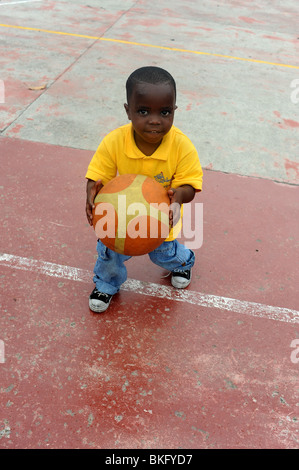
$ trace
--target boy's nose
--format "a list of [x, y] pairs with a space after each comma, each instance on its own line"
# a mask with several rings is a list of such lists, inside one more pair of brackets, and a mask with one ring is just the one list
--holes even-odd
[[154, 115], [154, 114], [150, 116], [149, 123], [155, 125], [160, 124], [161, 122], [161, 116], [159, 115]]

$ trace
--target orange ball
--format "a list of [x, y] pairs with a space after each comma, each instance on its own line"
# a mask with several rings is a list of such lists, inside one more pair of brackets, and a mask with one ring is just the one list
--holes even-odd
[[94, 203], [95, 207], [93, 211], [93, 224], [96, 235], [106, 246], [116, 252], [131, 256], [142, 255], [151, 252], [156, 248], [168, 237], [170, 229], [169, 224], [169, 209], [170, 201], [166, 191], [163, 186], [153, 179], [144, 175], [126, 174], [117, 176], [104, 185], [95, 198]]

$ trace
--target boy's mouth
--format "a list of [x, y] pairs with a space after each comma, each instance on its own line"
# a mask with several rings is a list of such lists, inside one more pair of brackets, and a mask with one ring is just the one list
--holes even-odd
[[151, 131], [147, 131], [146, 130], [145, 135], [147, 135], [149, 139], [156, 141], [157, 139], [161, 139], [162, 138], [164, 134], [160, 131], [152, 130]]

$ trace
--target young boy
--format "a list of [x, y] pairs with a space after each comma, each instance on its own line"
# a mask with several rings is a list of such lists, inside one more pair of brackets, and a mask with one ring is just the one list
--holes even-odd
[[[167, 189], [170, 202], [175, 209], [170, 212], [170, 224], [172, 228], [168, 237], [160, 246], [149, 254], [150, 259], [156, 264], [172, 273], [171, 280], [172, 285], [177, 288], [186, 288], [191, 282], [191, 269], [195, 261], [194, 252], [178, 242], [176, 238], [181, 226], [181, 204], [191, 202], [197, 192], [202, 190], [202, 170], [196, 150], [192, 143], [180, 130], [173, 126], [174, 115], [176, 108], [176, 85], [172, 76], [166, 70], [151, 66], [138, 69], [130, 75], [126, 84], [127, 102], [124, 106], [130, 123], [111, 132], [103, 139], [91, 161], [86, 174], [87, 182], [87, 191], [86, 212], [88, 221], [92, 226], [92, 210], [95, 197], [99, 189], [118, 174], [142, 174], [153, 178]], [[94, 312], [102, 312], [107, 309], [114, 294], [118, 292], [122, 284], [127, 278], [127, 272], [124, 262], [131, 257], [119, 254], [109, 249], [98, 239], [97, 247], [98, 257], [94, 270], [94, 279], [95, 287], [89, 298], [89, 307]]]

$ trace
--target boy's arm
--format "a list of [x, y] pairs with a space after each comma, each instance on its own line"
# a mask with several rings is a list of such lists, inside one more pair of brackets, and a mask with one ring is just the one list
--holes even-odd
[[88, 222], [92, 227], [93, 223], [92, 211], [94, 207], [94, 200], [96, 196], [99, 191], [103, 186], [103, 185], [101, 180], [95, 181], [89, 179], [87, 180], [86, 191], [86, 213]]
[[170, 201], [171, 206], [169, 215], [170, 225], [174, 227], [180, 218], [181, 205], [185, 203], [191, 202], [194, 198], [196, 190], [190, 185], [186, 184], [175, 188], [171, 188], [168, 190], [168, 194]]

